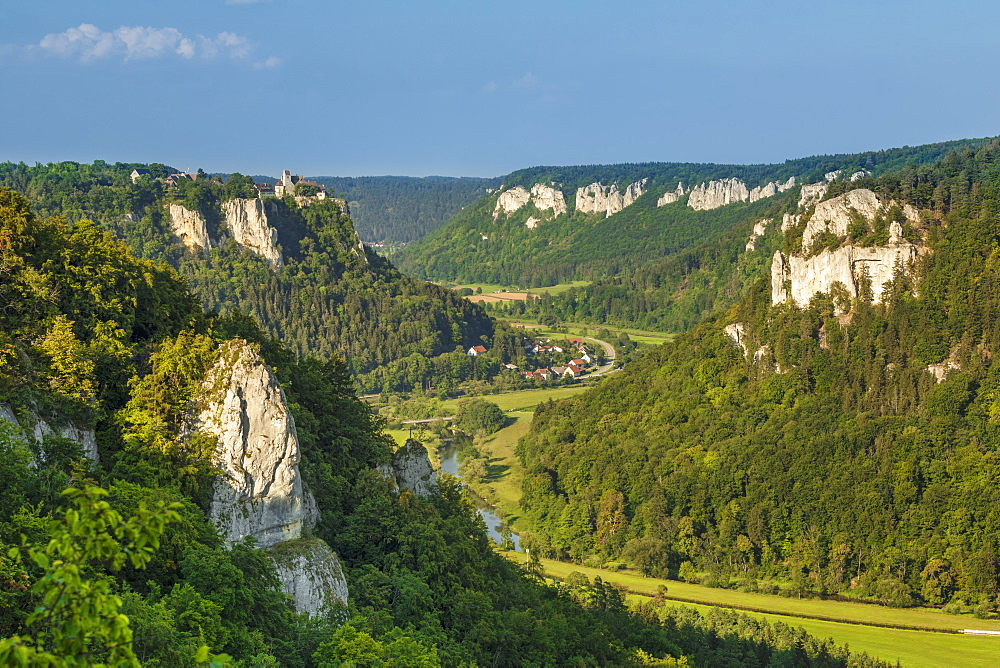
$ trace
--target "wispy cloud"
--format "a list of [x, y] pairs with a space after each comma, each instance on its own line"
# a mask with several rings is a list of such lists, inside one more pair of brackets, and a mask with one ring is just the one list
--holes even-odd
[[[85, 23], [58, 33], [47, 34], [36, 44], [18, 47], [8, 46], [6, 52], [19, 52], [23, 55], [43, 55], [73, 60], [84, 63], [105, 60], [119, 60], [123, 62], [164, 58], [197, 59], [219, 59], [244, 60], [253, 56], [254, 44], [246, 38], [231, 32], [223, 32], [211, 38], [200, 34], [186, 35], [175, 28], [167, 27], [122, 26], [112, 31], [105, 31], [92, 24]], [[276, 61], [280, 65], [280, 59], [270, 57], [264, 63]]]
[[274, 69], [279, 67], [283, 64], [283, 60], [279, 58], [273, 56], [268, 58], [263, 61], [255, 63], [254, 66], [255, 69]]

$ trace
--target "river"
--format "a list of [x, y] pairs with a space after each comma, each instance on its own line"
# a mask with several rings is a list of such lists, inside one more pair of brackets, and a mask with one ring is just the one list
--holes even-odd
[[[484, 520], [488, 530], [489, 537], [495, 542], [499, 544], [502, 539], [500, 533], [503, 522], [489, 507], [482, 503], [476, 495], [472, 496], [477, 502], [477, 510]], [[459, 469], [458, 447], [440, 448], [441, 462], [440, 469], [460, 479], [462, 478]], [[515, 550], [521, 552], [522, 550], [518, 534], [514, 533], [512, 537]]]

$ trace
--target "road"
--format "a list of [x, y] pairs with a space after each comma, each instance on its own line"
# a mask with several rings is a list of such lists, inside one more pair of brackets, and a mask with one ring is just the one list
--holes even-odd
[[605, 351], [605, 364], [592, 373], [586, 377], [597, 377], [615, 371], [614, 367], [615, 361], [615, 350], [610, 343], [588, 336], [586, 338], [602, 346]]

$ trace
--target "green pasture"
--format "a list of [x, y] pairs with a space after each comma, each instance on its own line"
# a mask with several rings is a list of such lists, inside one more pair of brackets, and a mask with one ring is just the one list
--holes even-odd
[[527, 291], [533, 294], [547, 294], [552, 295], [559, 294], [573, 288], [585, 287], [591, 284], [593, 281], [585, 280], [578, 280], [546, 287], [529, 288]]
[[[947, 666], [997, 666], [1000, 653], [1000, 638], [882, 628], [853, 624], [807, 619], [775, 614], [742, 611], [747, 614], [773, 623], [780, 622], [793, 627], [800, 627], [812, 636], [822, 639], [831, 638], [835, 644], [846, 645], [853, 651], [864, 652], [872, 656], [893, 662], [898, 662], [907, 667], [928, 668]], [[714, 606], [684, 603], [680, 604], [706, 614]], [[643, 596], [629, 596], [630, 601], [649, 600]]]
[[514, 320], [501, 319], [513, 326], [521, 326], [534, 330], [536, 336], [541, 336], [559, 340], [569, 337], [594, 336], [599, 329], [603, 328], [613, 332], [623, 332], [628, 334], [631, 339], [637, 342], [653, 345], [658, 345], [674, 338], [677, 334], [671, 334], [646, 330], [630, 329], [604, 325], [577, 323], [560, 323], [560, 328], [566, 327], [567, 333], [553, 331], [540, 325], [536, 322], [529, 319], [521, 318]]
[[[534, 411], [535, 406], [550, 399], [556, 400], [570, 397], [585, 391], [589, 387], [584, 385], [570, 385], [536, 389], [514, 391], [497, 394], [488, 394], [478, 397], [497, 404], [503, 411], [522, 410]], [[457, 408], [457, 404], [468, 397], [449, 399], [442, 402], [451, 415]]]

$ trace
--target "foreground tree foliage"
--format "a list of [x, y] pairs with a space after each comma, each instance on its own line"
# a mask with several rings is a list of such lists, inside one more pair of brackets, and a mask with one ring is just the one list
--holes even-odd
[[[998, 369], [992, 353], [1000, 348], [1000, 287], [997, 268], [1000, 233], [1000, 145], [952, 154], [936, 166], [915, 168], [864, 184], [883, 196], [920, 205], [929, 217], [928, 243], [934, 251], [923, 257], [915, 278], [897, 274], [884, 304], [853, 303], [849, 316], [835, 316], [832, 298], [817, 295], [807, 309], [770, 305], [770, 282], [761, 281], [733, 309], [654, 351], [595, 390], [570, 401], [539, 406], [530, 433], [518, 446], [527, 469], [522, 506], [537, 531], [535, 547], [560, 558], [581, 561], [624, 557], [648, 573], [728, 586], [771, 589], [760, 580], [783, 581], [792, 593], [849, 594], [901, 606], [924, 602], [989, 616], [997, 609], [1000, 578], [997, 538], [1000, 534]], [[747, 356], [721, 330], [731, 322], [745, 323]], [[927, 365], [944, 363], [951, 368], [943, 382], [937, 384]]]

